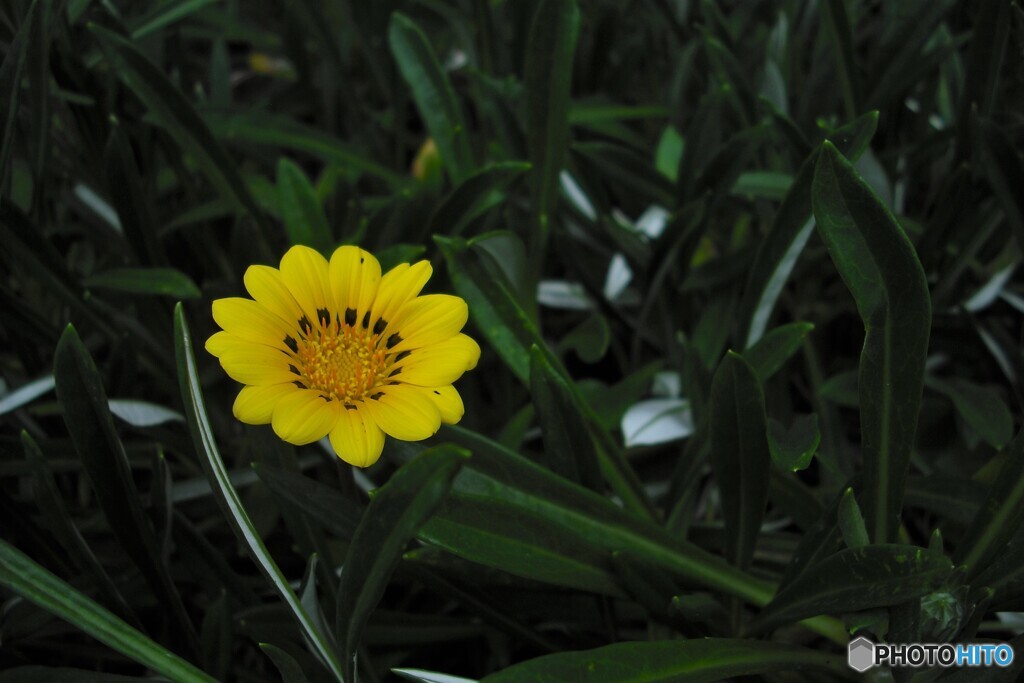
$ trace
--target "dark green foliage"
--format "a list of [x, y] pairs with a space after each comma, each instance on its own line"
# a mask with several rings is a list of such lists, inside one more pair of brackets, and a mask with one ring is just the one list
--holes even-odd
[[[303, 682], [413, 680], [563, 681], [845, 680], [849, 638], [1012, 641], [1024, 663], [1018, 613], [1024, 609], [1024, 283], [1020, 274], [1024, 235], [1024, 15], [1019, 0], [812, 1], [410, 0], [324, 2], [7, 0], [0, 15], [0, 681], [200, 680]], [[357, 473], [318, 443], [294, 448], [231, 415], [237, 388], [204, 349], [214, 299], [245, 295], [241, 277], [250, 263], [275, 264], [290, 244], [306, 244], [328, 256], [340, 244], [360, 244], [388, 267], [424, 257], [435, 269], [426, 291], [464, 297], [482, 359], [458, 384], [467, 414], [423, 444], [388, 440], [380, 463]], [[919, 680], [966, 680], [971, 671], [931, 672]]]

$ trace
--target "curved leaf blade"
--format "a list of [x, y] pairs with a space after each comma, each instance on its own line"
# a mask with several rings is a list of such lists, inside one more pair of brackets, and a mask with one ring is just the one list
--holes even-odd
[[319, 631], [263, 543], [243, 506], [217, 447], [207, 415], [192, 346], [192, 340], [182, 304], [178, 303], [175, 309], [175, 348], [179, 380], [186, 418], [194, 446], [202, 466], [213, 487], [218, 503], [240, 543], [247, 548], [253, 560], [292, 613], [300, 629], [309, 640], [316, 653], [339, 682], [345, 681], [341, 666], [326, 633]]
[[819, 231], [840, 274], [853, 296], [866, 330], [859, 371], [859, 394], [864, 462], [863, 496], [865, 517], [872, 540], [878, 544], [894, 538], [915, 434], [922, 392], [924, 368], [931, 325], [931, 303], [926, 278], [913, 247], [895, 218], [833, 145], [826, 141], [817, 160], [812, 190], [812, 204]]
[[126, 656], [176, 681], [206, 683], [216, 683], [214, 679], [188, 662], [162, 647], [48, 571], [5, 541], [0, 538], [0, 584], [74, 626]]
[[842, 657], [781, 643], [719, 638], [619, 643], [587, 651], [559, 653], [530, 660], [483, 678], [481, 683], [507, 683], [530, 680], [552, 683], [670, 683], [690, 683], [718, 681], [735, 677], [796, 670], [828, 670], [845, 673], [846, 663]]
[[355, 532], [345, 559], [337, 600], [338, 638], [344, 650], [344, 660], [350, 680], [354, 680], [355, 654], [366, 622], [382, 596], [405, 547], [426, 520], [432, 516], [448, 492], [453, 479], [469, 456], [469, 451], [446, 445], [426, 451], [400, 468], [385, 485], [378, 489]]

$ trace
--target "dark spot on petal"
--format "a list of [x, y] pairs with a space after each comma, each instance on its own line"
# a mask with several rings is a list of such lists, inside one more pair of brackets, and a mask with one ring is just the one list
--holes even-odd
[[364, 257], [360, 257], [360, 264], [364, 263], [365, 260]]
[[331, 318], [329, 310], [326, 308], [322, 308], [317, 310], [318, 319], [322, 327], [326, 328], [329, 327]]
[[357, 317], [357, 313], [355, 309], [351, 308], [347, 308], [345, 312], [345, 324], [351, 327], [355, 326]]
[[370, 319], [370, 312], [366, 312], [362, 320], [362, 327], [365, 329], [369, 327]]
[[294, 381], [293, 384], [299, 388], [302, 389], [306, 389], [307, 387], [303, 382], [299, 381]]
[[386, 328], [388, 324], [383, 318], [379, 318], [375, 324], [373, 329], [373, 333], [377, 335], [381, 334]]
[[396, 362], [402, 361], [410, 355], [413, 351], [407, 350], [397, 354], [394, 360]]
[[355, 405], [351, 404], [345, 404], [344, 406], [346, 410], [356, 410], [357, 408]]
[[435, 390], [432, 392], [436, 395], [440, 396], [442, 394], [439, 391]]
[[309, 335], [312, 329], [312, 326], [307, 316], [304, 316], [297, 321], [299, 325], [305, 335]]
[[386, 344], [386, 348], [390, 349], [401, 342], [403, 340], [399, 334], [397, 333], [391, 335], [388, 339]]
[[373, 400], [377, 400], [384, 395], [381, 391], [377, 393], [373, 394], [369, 397]]
[[289, 335], [285, 335], [284, 342], [289, 349], [294, 353], [298, 353], [298, 347], [297, 342], [294, 338]]
[[296, 366], [290, 364], [289, 367], [290, 372], [291, 372], [296, 375], [300, 375], [301, 377], [301, 373], [299, 370]]
[[333, 400], [331, 398], [322, 394], [321, 394], [318, 396], [326, 401], [325, 402], [329, 403]]
[[389, 377], [393, 377], [398, 375], [402, 372], [402, 368], [398, 368], [394, 370], [389, 374]]

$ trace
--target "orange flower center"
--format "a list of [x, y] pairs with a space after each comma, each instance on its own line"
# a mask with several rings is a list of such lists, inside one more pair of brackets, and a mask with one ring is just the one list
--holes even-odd
[[344, 324], [316, 327], [297, 342], [297, 355], [302, 364], [302, 375], [308, 388], [320, 391], [326, 398], [343, 401], [347, 404], [362, 398], [375, 387], [384, 383], [389, 364], [387, 349], [382, 345], [378, 348], [379, 337], [368, 330]]

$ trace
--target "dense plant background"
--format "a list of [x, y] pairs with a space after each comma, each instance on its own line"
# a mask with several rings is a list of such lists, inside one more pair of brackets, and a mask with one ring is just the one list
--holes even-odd
[[[1024, 658], [1024, 439], [1015, 439], [1024, 400], [1024, 288], [1017, 272], [1024, 242], [1023, 12], [1010, 0], [803, 1], [565, 0], [211, 1], [7, 0], [0, 2], [0, 306], [0, 613], [0, 681], [125, 680], [354, 681], [425, 680], [551, 681], [710, 680], [751, 674], [773, 681], [844, 679], [850, 633], [893, 642], [1012, 641], [1019, 661], [984, 680], [1017, 680]], [[296, 449], [230, 416], [236, 387], [204, 350], [213, 298], [244, 295], [241, 277], [249, 263], [272, 263], [294, 242], [329, 252], [343, 242], [363, 245], [388, 265], [428, 257], [436, 268], [429, 288], [466, 297], [483, 359], [460, 383], [466, 418], [422, 445], [389, 441], [379, 465], [355, 472], [317, 444]], [[896, 681], [965, 680], [982, 672], [894, 670]]]

